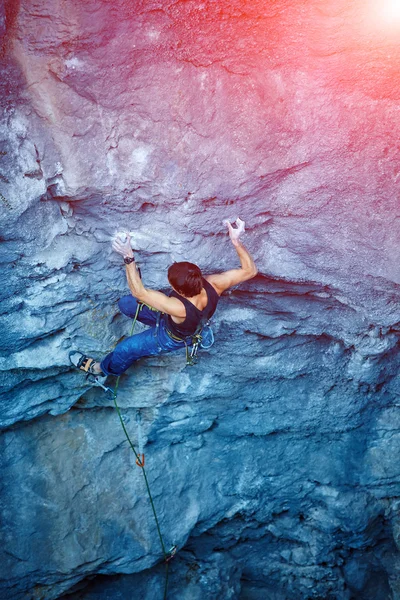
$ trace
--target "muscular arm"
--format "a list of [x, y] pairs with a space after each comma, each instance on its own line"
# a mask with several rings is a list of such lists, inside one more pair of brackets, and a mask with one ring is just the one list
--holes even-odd
[[236, 223], [237, 227], [235, 230], [227, 220], [226, 225], [228, 226], [229, 234], [231, 241], [236, 250], [240, 260], [241, 268], [227, 271], [220, 274], [216, 274], [206, 277], [206, 279], [215, 289], [220, 296], [226, 289], [252, 278], [258, 273], [257, 268], [251, 255], [239, 239], [240, 235], [244, 232], [244, 223], [241, 219], [237, 219]]
[[[155, 309], [168, 314], [172, 316], [184, 319], [186, 315], [186, 310], [183, 303], [176, 298], [171, 298], [160, 292], [148, 289], [144, 286], [137, 270], [135, 262], [126, 265], [126, 273], [128, 285], [131, 292], [138, 300], [150, 306]], [[133, 252], [130, 241], [130, 235], [120, 232], [113, 241], [112, 247], [117, 252], [124, 257], [133, 258]]]
[[144, 286], [134, 263], [126, 265], [126, 272], [128, 285], [132, 295], [140, 301], [150, 306], [155, 309], [175, 317], [181, 318], [185, 318], [186, 314], [186, 310], [182, 302], [175, 298], [170, 298], [161, 292], [149, 289]]
[[258, 271], [253, 259], [249, 252], [241, 242], [238, 239], [236, 242], [232, 242], [239, 256], [241, 267], [240, 269], [234, 269], [218, 274], [210, 275], [205, 278], [216, 290], [219, 295], [224, 291], [231, 287], [254, 277]]

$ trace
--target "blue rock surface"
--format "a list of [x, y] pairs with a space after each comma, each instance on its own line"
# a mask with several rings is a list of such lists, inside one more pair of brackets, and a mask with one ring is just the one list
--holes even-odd
[[111, 398], [70, 368], [68, 353], [74, 348], [101, 357], [130, 332], [131, 322], [118, 312], [117, 299], [128, 292], [124, 270], [110, 240], [121, 229], [131, 230], [145, 285], [157, 289], [167, 288], [167, 268], [173, 261], [192, 260], [207, 274], [235, 267], [239, 262], [221, 221], [239, 216], [246, 221], [245, 241], [260, 270], [256, 278], [224, 294], [213, 322], [216, 343], [193, 368], [185, 368], [184, 352], [140, 361], [121, 378], [118, 399], [127, 429], [138, 445], [137, 415], [141, 417], [147, 474], [166, 546], [179, 549], [169, 566], [169, 597], [190, 600], [400, 599], [400, 440], [399, 177], [400, 21], [387, 21], [377, 5], [354, 0], [251, 2], [85, 0], [6, 0], [0, 4], [1, 71], [0, 84], [0, 388], [1, 468], [0, 597], [9, 600], [156, 600], [165, 594], [163, 557], [142, 474], [127, 443]]

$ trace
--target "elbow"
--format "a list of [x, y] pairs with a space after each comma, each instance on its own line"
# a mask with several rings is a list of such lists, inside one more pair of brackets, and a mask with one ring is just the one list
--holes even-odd
[[130, 290], [132, 291], [132, 295], [140, 302], [142, 302], [146, 303], [146, 297], [145, 290], [135, 291]]
[[142, 285], [137, 291], [136, 297], [139, 301], [144, 303], [147, 304], [151, 304], [151, 299], [150, 294], [151, 290], [149, 290], [145, 287]]
[[251, 279], [257, 275], [258, 271], [257, 267], [254, 265], [255, 266], [251, 268], [246, 270], [245, 273], [244, 281], [250, 280]]
[[249, 278], [250, 279], [254, 277], [258, 274], [258, 270], [255, 264], [254, 264], [251, 270], [250, 269]]
[[134, 296], [137, 300], [141, 301], [145, 301], [146, 289], [144, 286], [139, 286], [129, 285], [129, 288], [131, 292], [132, 296]]

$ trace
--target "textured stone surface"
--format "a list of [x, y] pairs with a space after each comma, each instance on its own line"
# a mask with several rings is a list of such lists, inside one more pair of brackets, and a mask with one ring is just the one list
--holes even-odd
[[14, 600], [33, 598], [91, 600], [145, 598], [163, 597], [164, 576], [158, 539], [140, 470], [136, 467], [109, 397], [91, 388], [69, 367], [68, 352], [74, 347], [101, 356], [131, 329], [129, 321], [117, 312], [116, 301], [127, 289], [119, 258], [111, 252], [110, 239], [121, 226], [135, 231], [135, 246], [146, 286], [166, 288], [166, 269], [173, 260], [193, 260], [206, 272], [225, 270], [238, 264], [221, 221], [239, 215], [247, 222], [246, 240], [260, 270], [257, 278], [225, 295], [213, 323], [217, 342], [194, 369], [185, 369], [182, 353], [139, 362], [121, 380], [119, 400], [135, 443], [138, 410], [142, 418], [148, 473], [166, 543], [179, 545], [170, 570], [170, 596], [189, 600], [223, 598], [287, 600], [303, 598], [387, 600], [400, 598], [400, 524], [398, 514], [400, 490], [399, 331], [399, 176], [400, 22], [383, 20], [377, 4], [354, 1], [206, 2], [7, 0], [0, 5], [1, 66], [0, 91], [0, 295], [0, 398], [2, 510], [0, 596]]

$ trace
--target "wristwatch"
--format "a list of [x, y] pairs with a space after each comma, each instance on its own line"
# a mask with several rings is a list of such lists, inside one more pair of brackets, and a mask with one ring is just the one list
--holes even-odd
[[127, 265], [132, 263], [136, 261], [135, 260], [134, 257], [124, 257], [124, 263], [127, 264]]

